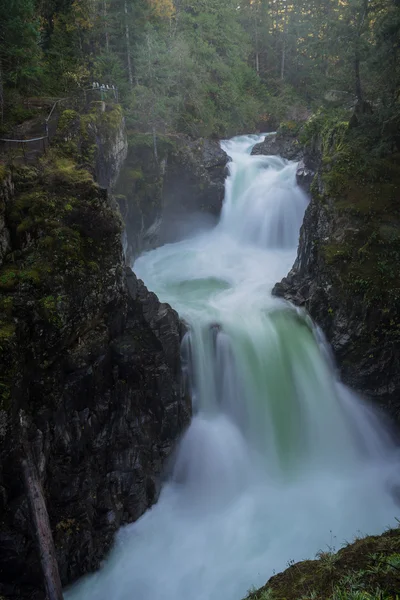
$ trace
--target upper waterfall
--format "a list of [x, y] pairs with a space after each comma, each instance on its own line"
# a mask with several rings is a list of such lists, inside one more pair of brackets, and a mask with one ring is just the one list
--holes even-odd
[[297, 247], [300, 227], [308, 200], [306, 195], [296, 184], [296, 163], [291, 163], [277, 156], [250, 156], [251, 149], [261, 138], [251, 136], [222, 142], [222, 147], [232, 160], [229, 165], [230, 175], [226, 183], [226, 194], [220, 224], [221, 229], [227, 231], [238, 239], [271, 248], [292, 248]]
[[332, 531], [340, 543], [357, 532], [376, 533], [395, 521], [396, 506], [390, 490], [399, 481], [397, 456], [389, 438], [376, 415], [338, 381], [321, 334], [306, 315], [270, 295], [273, 285], [289, 270], [295, 258], [299, 229], [308, 200], [295, 182], [296, 165], [277, 157], [251, 157], [251, 148], [260, 139], [256, 136], [244, 136], [222, 143], [232, 159], [221, 220], [214, 229], [146, 253], [137, 260], [133, 269], [160, 298], [172, 305], [191, 327], [181, 344], [185, 370], [194, 403], [194, 420], [179, 444], [158, 504], [135, 524], [124, 528], [104, 569], [72, 589], [66, 597], [72, 600], [241, 600], [252, 585], [262, 585], [275, 570], [283, 569], [288, 561], [311, 557], [330, 542]]

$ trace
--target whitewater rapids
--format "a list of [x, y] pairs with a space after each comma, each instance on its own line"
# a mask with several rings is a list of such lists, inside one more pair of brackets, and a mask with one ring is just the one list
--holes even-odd
[[163, 488], [158, 504], [136, 523], [120, 530], [113, 550], [100, 572], [84, 579], [66, 593], [67, 600], [241, 600], [252, 586], [262, 586], [274, 572], [284, 569], [289, 561], [313, 558], [319, 550], [336, 549], [356, 535], [380, 533], [400, 514], [393, 492], [399, 483], [398, 455], [380, 421], [367, 406], [336, 380], [328, 349], [308, 317], [270, 295], [273, 285], [289, 271], [294, 260], [307, 199], [295, 182], [296, 165], [276, 157], [251, 156], [252, 148], [262, 137], [244, 136], [224, 142], [223, 147], [232, 158], [221, 219], [216, 228], [178, 243], [165, 245], [140, 257], [133, 266], [136, 273], [161, 300], [170, 303], [191, 327], [182, 344], [184, 368], [193, 396], [194, 418], [178, 447], [167, 483]]

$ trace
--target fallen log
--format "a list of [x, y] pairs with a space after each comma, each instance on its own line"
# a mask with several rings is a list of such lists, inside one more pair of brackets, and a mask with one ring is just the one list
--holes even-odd
[[26, 456], [22, 461], [22, 467], [26, 492], [29, 500], [32, 517], [34, 531], [40, 555], [40, 559], [44, 578], [45, 589], [47, 596], [47, 600], [63, 600], [62, 587], [58, 567], [54, 543], [47, 509], [41, 484], [37, 472], [36, 468], [29, 452], [26, 452]]

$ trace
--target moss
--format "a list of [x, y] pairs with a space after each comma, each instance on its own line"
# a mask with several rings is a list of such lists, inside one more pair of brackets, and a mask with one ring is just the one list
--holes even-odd
[[56, 146], [65, 158], [71, 159], [77, 163], [89, 164], [93, 166], [96, 158], [97, 148], [96, 138], [100, 131], [101, 137], [106, 140], [114, 140], [117, 133], [120, 131], [123, 119], [123, 112], [121, 106], [117, 105], [105, 105], [106, 111], [102, 110], [104, 106], [103, 102], [98, 103], [92, 103], [90, 112], [84, 114], [80, 114], [73, 110], [67, 110], [61, 115], [57, 131], [56, 142]]
[[[64, 145], [54, 146], [34, 166], [14, 165], [12, 171], [15, 193], [13, 201], [5, 206], [7, 222], [11, 235], [13, 251], [7, 254], [0, 269], [0, 361], [2, 365], [0, 376], [0, 408], [6, 410], [12, 406], [14, 386], [24, 372], [28, 356], [31, 361], [33, 352], [36, 363], [46, 369], [56, 360], [57, 351], [48, 350], [62, 347], [78, 321], [81, 326], [90, 310], [97, 310], [96, 304], [104, 293], [104, 286], [112, 275], [104, 275], [100, 266], [118, 257], [119, 221], [109, 204], [105, 194], [94, 181], [89, 169], [80, 167], [83, 154], [73, 138], [71, 146]], [[32, 344], [25, 348], [15, 342], [21, 334], [25, 340], [28, 326]], [[68, 112], [66, 122], [75, 120], [76, 115]], [[68, 155], [72, 147], [74, 155]]]
[[145, 179], [144, 178], [143, 169], [139, 166], [137, 168], [129, 169], [128, 173], [127, 171], [127, 176], [133, 181], [137, 181]]
[[4, 295], [0, 298], [0, 312], [2, 312], [6, 314], [11, 314], [13, 307], [13, 297]]
[[322, 246], [322, 250], [326, 263], [331, 265], [337, 262], [341, 263], [342, 261], [351, 259], [352, 252], [350, 246], [342, 243], [331, 243], [329, 244], [325, 244]]
[[55, 157], [53, 161], [47, 164], [46, 173], [46, 177], [54, 183], [60, 184], [66, 186], [72, 186], [89, 183], [93, 183], [93, 176], [85, 169], [81, 169], [77, 168], [77, 164], [72, 159], [64, 157]]
[[74, 110], [68, 109], [61, 114], [58, 123], [58, 130], [62, 132], [68, 132], [71, 128], [74, 122], [79, 122], [80, 117], [79, 113]]
[[97, 115], [92, 112], [81, 116], [80, 123], [80, 131], [82, 138], [86, 141], [90, 140], [92, 136], [91, 130], [94, 126], [96, 122]]
[[302, 123], [301, 122], [293, 121], [285, 121], [280, 123], [278, 130], [278, 134], [286, 135], [290, 135], [294, 137], [298, 135], [302, 127]]
[[[328, 600], [364, 600], [397, 598], [396, 594], [399, 590], [400, 546], [400, 529], [393, 529], [380, 536], [372, 536], [357, 540], [353, 543], [348, 545], [336, 553], [330, 550], [318, 553], [317, 560], [310, 560], [293, 564], [285, 571], [271, 578], [265, 587], [249, 594], [248, 600], [284, 600], [303, 600], [307, 599]], [[359, 596], [351, 596], [356, 592], [360, 592]]]
[[348, 112], [341, 110], [334, 110], [325, 112], [320, 111], [314, 114], [302, 127], [300, 131], [300, 141], [304, 146], [309, 146], [316, 142], [321, 147], [323, 156], [330, 153], [335, 149], [338, 150], [344, 146], [345, 140], [348, 134], [349, 120]]
[[80, 528], [78, 524], [77, 523], [76, 519], [67, 518], [57, 523], [56, 528], [56, 532], [60, 534], [63, 534], [68, 536], [73, 534], [79, 532]]
[[15, 326], [14, 324], [0, 321], [0, 346], [4, 341], [8, 340], [14, 336], [15, 330]]
[[121, 126], [123, 118], [123, 110], [121, 106], [117, 104], [112, 105], [107, 105], [105, 111], [101, 113], [100, 120], [100, 126], [101, 126], [110, 131], [113, 132], [117, 131]]
[[[327, 115], [318, 114], [307, 123], [302, 132], [303, 140], [322, 149], [322, 165], [319, 175], [314, 181], [311, 191], [315, 199], [326, 204], [339, 224], [336, 233], [340, 234], [341, 242], [333, 241], [320, 245], [321, 255], [337, 282], [339, 291], [345, 299], [350, 291], [361, 296], [367, 307], [379, 301], [385, 304], [391, 302], [394, 310], [400, 309], [400, 285], [397, 266], [400, 260], [400, 169], [397, 155], [378, 156], [368, 144], [368, 133], [361, 131], [356, 136], [341, 113], [332, 113]], [[319, 182], [323, 182], [323, 195], [320, 194]]]
[[7, 267], [0, 270], [0, 290], [4, 291], [11, 290], [15, 287], [18, 281], [18, 272], [15, 268]]
[[56, 297], [52, 295], [48, 295], [40, 300], [39, 303], [42, 309], [42, 313], [43, 313], [48, 322], [57, 327], [61, 327], [63, 323], [61, 315], [61, 307], [63, 299], [60, 295]]
[[4, 181], [6, 177], [8, 172], [6, 167], [5, 165], [0, 163], [0, 183]]
[[39, 174], [39, 170], [35, 167], [26, 166], [18, 165], [13, 166], [13, 181], [16, 187], [16, 190], [30, 188], [34, 182], [38, 180]]

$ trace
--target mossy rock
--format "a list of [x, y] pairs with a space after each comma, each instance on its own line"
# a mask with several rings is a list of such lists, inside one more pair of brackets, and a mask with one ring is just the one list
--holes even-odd
[[258, 591], [251, 592], [247, 600], [392, 600], [397, 599], [400, 586], [400, 528], [389, 530], [381, 536], [372, 536], [359, 539], [336, 552], [330, 550], [318, 553], [317, 560], [309, 560], [293, 564], [285, 571], [271, 578], [264, 588]]
[[79, 113], [75, 110], [67, 109], [61, 115], [58, 122], [58, 132], [69, 133], [74, 126], [74, 124], [79, 123], [80, 117]]
[[0, 163], [0, 183], [2, 183], [6, 178], [9, 172], [8, 171], [7, 167], [3, 164]]
[[47, 164], [45, 174], [46, 179], [55, 185], [72, 186], [90, 184], [94, 184], [93, 176], [86, 169], [79, 169], [76, 163], [72, 159], [63, 157], [56, 157], [54, 160]]
[[0, 321], [0, 345], [9, 340], [14, 336], [15, 332], [15, 324], [7, 322], [4, 322]]

